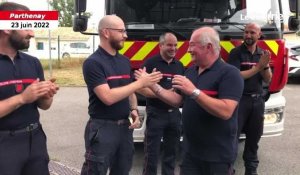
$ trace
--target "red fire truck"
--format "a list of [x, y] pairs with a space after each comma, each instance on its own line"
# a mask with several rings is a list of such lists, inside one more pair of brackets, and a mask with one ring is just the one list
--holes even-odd
[[[273, 73], [273, 77], [271, 83], [265, 87], [266, 92], [270, 99], [266, 100], [264, 127], [264, 136], [274, 136], [279, 135], [283, 132], [284, 126], [284, 121], [285, 99], [282, 94], [282, 90], [286, 84], [288, 72], [288, 55], [283, 37], [284, 31], [284, 26], [283, 3], [286, 3], [292, 15], [288, 20], [288, 26], [291, 31], [297, 30], [299, 26], [299, 0], [261, 0], [156, 0], [107, 0], [102, 4], [106, 14], [115, 14], [119, 16], [124, 20], [128, 37], [123, 49], [119, 52], [129, 58], [133, 69], [140, 68], [144, 61], [159, 52], [159, 45], [158, 41], [159, 35], [165, 32], [172, 32], [178, 37], [178, 50], [176, 57], [187, 67], [193, 64], [190, 56], [187, 52], [189, 39], [193, 30], [202, 26], [210, 26], [214, 28], [219, 32], [221, 40], [221, 57], [226, 61], [230, 51], [235, 47], [241, 44], [245, 24], [252, 22], [258, 23], [262, 28], [263, 35], [258, 45], [262, 48], [270, 50], [272, 60], [270, 65]], [[92, 35], [93, 33], [86, 33], [88, 18], [84, 15], [86, 11], [86, 0], [76, 0], [73, 30], [85, 34]], [[143, 141], [145, 126], [144, 122], [140, 128], [134, 131], [134, 139], [136, 142]], [[145, 102], [143, 98], [139, 98], [139, 109], [141, 118], [145, 120], [146, 116], [145, 107]]]

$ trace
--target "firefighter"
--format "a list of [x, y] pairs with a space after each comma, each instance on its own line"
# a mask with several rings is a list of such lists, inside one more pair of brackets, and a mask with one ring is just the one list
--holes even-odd
[[[139, 92], [148, 98], [146, 98], [147, 103], [146, 108], [147, 115], [145, 135], [144, 146], [144, 152], [145, 150], [143, 173], [145, 175], [157, 175], [157, 166], [160, 155], [161, 140], [163, 139], [162, 172], [163, 175], [173, 175], [175, 170], [176, 150], [180, 139], [181, 123], [181, 114], [178, 107], [173, 107], [157, 98], [153, 92], [149, 89], [141, 89]], [[183, 75], [184, 71], [184, 67], [182, 63], [175, 58], [177, 47], [177, 39], [175, 35], [171, 33], [164, 33], [159, 38], [159, 43], [160, 53], [151, 58], [150, 58], [143, 64], [149, 74], [154, 69], [155, 69], [163, 74], [163, 78], [160, 80], [159, 84], [166, 89], [173, 90], [172, 85], [172, 80], [174, 75]]]
[[240, 102], [239, 106], [238, 129], [238, 137], [242, 131], [246, 134], [246, 137], [243, 155], [244, 162], [245, 168], [245, 175], [257, 175], [257, 169], [259, 162], [257, 154], [259, 141], [263, 132], [264, 110], [265, 105], [265, 101], [262, 95], [263, 93], [263, 81], [268, 84], [271, 80], [272, 76], [271, 70], [269, 66], [270, 56], [270, 52], [263, 50], [257, 46], [257, 42], [261, 35], [261, 30], [260, 26], [254, 23], [250, 23], [245, 26], [244, 35], [244, 43], [230, 52], [228, 63], [229, 63], [237, 67], [240, 71], [241, 76], [244, 78], [244, 88], [243, 95]]
[[[85, 159], [81, 173], [83, 175], [106, 175], [109, 168], [111, 175], [128, 175], [132, 165], [132, 160], [134, 151], [133, 136], [133, 129], [139, 127], [140, 123], [137, 108], [137, 100], [134, 92], [138, 89], [143, 88], [158, 82], [162, 78], [159, 72], [144, 76], [139, 80], [133, 82], [131, 75], [131, 69], [129, 59], [117, 52], [122, 49], [127, 36], [123, 20], [117, 16], [113, 15], [107, 15], [100, 20], [98, 30], [100, 38], [100, 46], [93, 54], [86, 59], [83, 65], [83, 73], [89, 95], [89, 114], [90, 118], [86, 126], [84, 139], [86, 148]], [[131, 124], [128, 118], [129, 114], [133, 121]]]
[[[220, 48], [220, 41], [218, 33], [212, 27], [204, 27], [198, 29], [193, 32], [190, 40], [188, 52], [190, 53], [195, 64], [185, 71], [184, 76], [180, 75], [175, 75], [172, 81], [172, 87], [176, 89], [175, 91], [166, 90], [161, 86], [157, 84], [150, 87], [157, 97], [173, 106], [178, 107], [183, 103], [182, 115], [183, 123], [183, 140], [184, 148], [180, 175], [211, 175], [220, 174], [233, 175], [233, 164], [236, 158], [237, 150], [237, 106], [243, 90], [243, 81], [237, 69], [234, 67], [224, 62], [219, 58]], [[144, 74], [144, 70], [139, 69], [135, 73], [137, 80], [141, 74]]]
[[[45, 110], [51, 107], [54, 94], [56, 94], [58, 87], [51, 81], [44, 81], [44, 76], [42, 66], [38, 59], [18, 50], [29, 49], [30, 40], [34, 35], [33, 30], [0, 30], [0, 175], [6, 175], [10, 174], [17, 175], [49, 175], [49, 171], [48, 167], [49, 159], [46, 143], [46, 137], [39, 120], [40, 119], [38, 108]], [[16, 3], [8, 2], [4, 2], [0, 4], [0, 11], [29, 11], [28, 7]]]

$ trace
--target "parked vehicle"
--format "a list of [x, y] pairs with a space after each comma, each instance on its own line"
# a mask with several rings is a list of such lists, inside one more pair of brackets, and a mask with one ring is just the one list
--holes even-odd
[[91, 50], [90, 46], [87, 45], [87, 43], [81, 42], [72, 42], [64, 44], [62, 49], [61, 54], [62, 58], [76, 58], [87, 57], [91, 54], [92, 50]]
[[289, 60], [288, 65], [289, 63], [289, 69], [288, 76], [291, 77], [300, 77], [300, 44], [298, 43], [287, 43], [287, 46], [289, 50]]
[[[283, 3], [289, 3], [290, 9], [296, 16], [290, 17], [289, 22], [290, 30], [297, 30], [299, 22], [297, 6], [300, 0], [276, 0], [270, 0], [266, 1], [256, 0], [222, 0], [218, 1], [180, 0], [175, 1], [163, 0], [106, 0], [104, 5], [106, 14], [115, 14], [119, 16], [124, 20], [128, 37], [123, 49], [119, 52], [130, 58], [133, 69], [140, 68], [144, 61], [148, 58], [159, 52], [158, 37], [164, 32], [172, 32], [178, 37], [178, 50], [176, 57], [187, 67], [193, 64], [190, 56], [187, 52], [189, 39], [193, 30], [202, 26], [212, 26], [219, 32], [221, 39], [221, 57], [226, 61], [229, 53], [232, 49], [242, 43], [243, 33], [245, 24], [251, 22], [255, 22], [262, 26], [263, 39], [259, 41], [258, 45], [262, 48], [271, 52], [271, 62], [270, 66], [273, 73], [273, 77], [268, 89], [270, 97], [266, 102], [265, 107], [264, 136], [276, 136], [281, 134], [284, 129], [284, 113], [286, 101], [282, 94], [282, 90], [286, 84], [288, 75], [288, 62], [287, 51], [283, 37], [283, 22], [282, 17]], [[84, 34], [92, 34], [83, 32], [87, 29], [87, 22], [88, 18], [83, 15], [86, 10], [86, 1], [76, 1], [75, 12], [73, 29]], [[134, 140], [138, 142], [143, 142], [145, 127], [145, 122], [143, 122], [140, 128], [134, 130]], [[139, 98], [139, 107], [140, 115], [143, 121], [146, 119], [145, 104], [144, 98]]]

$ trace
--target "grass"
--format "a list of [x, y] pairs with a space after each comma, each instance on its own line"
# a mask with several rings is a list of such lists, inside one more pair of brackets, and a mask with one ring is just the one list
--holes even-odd
[[57, 60], [52, 60], [52, 75], [50, 75], [50, 70], [49, 65], [50, 61], [48, 60], [40, 60], [42, 64], [44, 70], [45, 78], [48, 79], [51, 77], [56, 78], [56, 83], [60, 86], [84, 86], [86, 85], [83, 78], [82, 69], [82, 64], [84, 60], [83, 58], [71, 58], [69, 59], [63, 59], [59, 61]]

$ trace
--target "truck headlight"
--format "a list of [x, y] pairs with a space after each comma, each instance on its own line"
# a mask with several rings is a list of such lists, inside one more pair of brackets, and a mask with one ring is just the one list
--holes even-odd
[[272, 124], [281, 122], [283, 117], [284, 107], [276, 107], [278, 108], [267, 109], [265, 110], [264, 117], [264, 124]]

